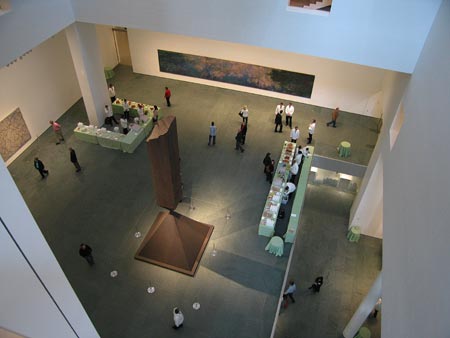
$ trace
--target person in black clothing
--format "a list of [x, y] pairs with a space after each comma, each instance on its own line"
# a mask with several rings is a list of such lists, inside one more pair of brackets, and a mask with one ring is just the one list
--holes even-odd
[[239, 151], [244, 152], [244, 148], [242, 146], [242, 142], [243, 138], [242, 131], [239, 129], [237, 134], [235, 138], [236, 142], [236, 146], [235, 149], [237, 150], [241, 150]]
[[270, 156], [271, 154], [269, 153], [268, 152], [263, 160], [264, 168], [264, 173], [266, 172], [265, 169], [272, 161], [271, 157]]
[[316, 293], [320, 292], [320, 289], [323, 283], [323, 278], [322, 276], [315, 278], [315, 282], [307, 289], [311, 289]]
[[246, 144], [245, 143], [246, 136], [247, 130], [247, 123], [245, 122], [244, 121], [241, 125], [242, 141], [242, 145]]
[[270, 165], [265, 166], [265, 171], [264, 171], [266, 175], [266, 181], [269, 181], [267, 182], [272, 183], [274, 170], [274, 162], [272, 159], [270, 163], [268, 164]]
[[277, 113], [275, 117], [275, 128], [274, 132], [277, 132], [278, 126], [281, 127], [278, 129], [280, 129], [279, 131], [281, 134], [282, 130], [282, 118], [281, 113]]
[[86, 260], [91, 266], [94, 265], [94, 260], [92, 254], [92, 249], [86, 244], [82, 243], [80, 246], [79, 251], [80, 256], [81, 256], [86, 259]]
[[76, 173], [77, 172], [81, 171], [81, 168], [78, 162], [76, 153], [74, 149], [70, 147], [69, 149], [70, 153], [70, 160], [74, 165], [76, 169]]
[[38, 157], [35, 157], [34, 162], [34, 167], [38, 170], [42, 177], [43, 178], [45, 178], [48, 173], [49, 173], [48, 170], [46, 170], [44, 165], [43, 162], [38, 159]]

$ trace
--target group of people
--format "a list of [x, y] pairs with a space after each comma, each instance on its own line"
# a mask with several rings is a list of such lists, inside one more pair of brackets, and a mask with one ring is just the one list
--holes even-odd
[[[115, 117], [111, 106], [106, 104], [104, 108], [105, 118], [105, 123], [113, 127], [113, 122], [117, 125], [121, 126], [123, 134], [127, 134], [129, 132], [130, 112], [130, 106], [129, 101], [125, 98], [122, 103], [123, 113], [118, 123]], [[144, 107], [142, 104], [138, 104], [137, 109], [138, 115], [139, 120], [144, 121], [146, 120], [145, 116]], [[111, 105], [116, 99], [116, 95], [115, 88], [113, 84], [109, 84], [108, 89], [111, 101]], [[153, 105], [153, 114], [152, 119], [153, 123], [157, 123], [159, 118], [159, 109], [157, 105]], [[166, 100], [167, 106], [170, 107], [171, 105], [170, 99], [171, 97], [171, 92], [169, 88], [165, 87], [164, 97]]]
[[[56, 145], [58, 145], [65, 141], [62, 131], [62, 128], [60, 124], [52, 120], [48, 122], [52, 127], [52, 129], [56, 138]], [[40, 174], [43, 179], [47, 177], [50, 172], [45, 168], [45, 164], [36, 156], [34, 159], [34, 167]], [[75, 151], [71, 146], [67, 149], [69, 150], [70, 158], [71, 163], [75, 166], [77, 172], [81, 171], [81, 167], [78, 161], [77, 156]]]
[[[296, 292], [297, 288], [295, 282], [291, 280], [286, 290], [283, 294], [283, 307], [286, 308], [288, 307], [288, 298], [290, 298], [293, 304], [294, 302], [295, 304], [294, 293]], [[318, 276], [320, 277], [316, 277], [313, 283], [308, 289], [313, 291], [313, 293], [319, 293], [322, 285], [323, 283], [323, 276]]]
[[[286, 117], [285, 121], [285, 125], [292, 129], [291, 130], [290, 137], [292, 142], [296, 143], [300, 136], [300, 132], [297, 125], [295, 128], [292, 128], [292, 119], [295, 109], [291, 102], [285, 107], [282, 101], [275, 107], [275, 128], [274, 132], [280, 132], [281, 134], [283, 127], [282, 116], [284, 113]], [[313, 135], [315, 131], [316, 124], [316, 120], [314, 118], [308, 126], [308, 144], [311, 144]]]

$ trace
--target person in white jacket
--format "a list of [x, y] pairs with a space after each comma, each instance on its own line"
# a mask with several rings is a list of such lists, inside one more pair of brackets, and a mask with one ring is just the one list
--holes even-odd
[[173, 310], [173, 314], [174, 324], [173, 328], [176, 329], [178, 329], [183, 326], [184, 318], [184, 317], [181, 311], [176, 307]]
[[311, 144], [313, 135], [315, 131], [316, 124], [316, 120], [314, 119], [309, 125], [308, 129], [309, 135], [308, 140], [308, 144]]
[[295, 128], [291, 130], [290, 136], [291, 140], [291, 142], [292, 142], [296, 143], [298, 138], [300, 137], [300, 132], [297, 125], [296, 127], [295, 125]]

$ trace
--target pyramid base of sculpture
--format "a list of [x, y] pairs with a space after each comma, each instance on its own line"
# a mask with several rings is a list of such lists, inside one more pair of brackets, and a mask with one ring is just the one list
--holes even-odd
[[196, 221], [172, 211], [169, 212], [160, 212], [157, 217], [151, 228], [145, 237], [135, 256], [136, 259], [140, 260], [186, 274], [194, 277], [202, 256], [213, 230], [213, 226]]

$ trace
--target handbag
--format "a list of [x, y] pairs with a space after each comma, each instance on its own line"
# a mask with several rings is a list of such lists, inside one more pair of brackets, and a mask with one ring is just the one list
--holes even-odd
[[243, 115], [242, 110], [241, 112], [240, 110], [238, 114], [241, 118]]

